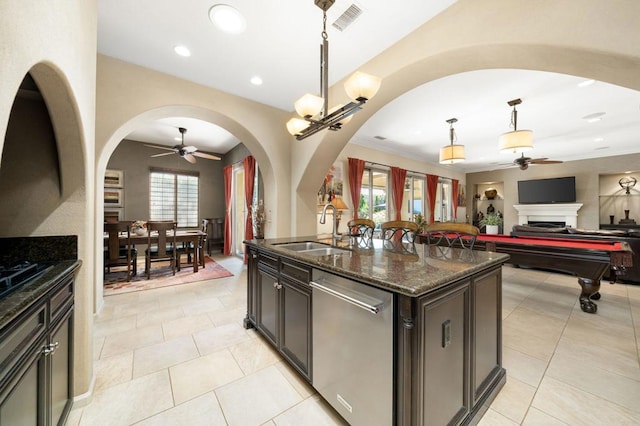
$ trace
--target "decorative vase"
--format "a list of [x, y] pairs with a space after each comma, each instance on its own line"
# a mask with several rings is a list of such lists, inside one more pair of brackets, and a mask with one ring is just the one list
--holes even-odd
[[490, 188], [486, 190], [485, 189], [484, 193], [487, 199], [492, 200], [497, 196], [497, 190], [493, 188]]
[[486, 229], [485, 230], [486, 234], [495, 235], [497, 235], [499, 232], [499, 225], [486, 225]]

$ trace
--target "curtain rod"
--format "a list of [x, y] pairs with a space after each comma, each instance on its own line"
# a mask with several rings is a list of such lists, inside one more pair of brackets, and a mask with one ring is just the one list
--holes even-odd
[[[382, 167], [390, 169], [392, 167], [387, 165], [375, 162], [365, 160], [365, 166], [366, 164], [373, 165], [382, 166]], [[419, 172], [411, 170], [407, 170], [407, 172], [420, 175], [425, 175], [428, 173], [424, 172]], [[448, 179], [454, 179], [444, 176], [439, 176], [437, 177]]]

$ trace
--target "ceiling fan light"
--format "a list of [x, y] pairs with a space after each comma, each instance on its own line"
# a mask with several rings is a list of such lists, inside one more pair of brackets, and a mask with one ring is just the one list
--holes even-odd
[[310, 94], [305, 94], [294, 103], [294, 107], [297, 113], [302, 117], [312, 117], [320, 113], [323, 107], [324, 103], [324, 98]]
[[501, 153], [521, 153], [533, 149], [533, 132], [530, 130], [516, 130], [518, 131], [513, 131], [502, 134], [499, 139], [499, 148]]
[[358, 70], [345, 81], [344, 86], [346, 92], [350, 99], [356, 101], [360, 99], [368, 100], [373, 98], [378, 91], [381, 85], [381, 78], [374, 76], [359, 71]]
[[302, 119], [293, 117], [286, 124], [287, 129], [290, 134], [294, 136], [301, 134], [301, 132], [307, 128], [309, 124], [308, 122]]
[[454, 144], [445, 146], [440, 149], [439, 164], [453, 164], [461, 162], [465, 160], [465, 149], [464, 145]]

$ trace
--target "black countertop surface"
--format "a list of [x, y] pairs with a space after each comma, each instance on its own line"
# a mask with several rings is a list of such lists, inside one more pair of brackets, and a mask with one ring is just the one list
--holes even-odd
[[378, 239], [368, 239], [354, 238], [338, 242], [336, 246], [347, 250], [339, 254], [317, 256], [289, 250], [282, 244], [309, 241], [331, 244], [333, 240], [312, 236], [306, 237], [253, 240], [245, 241], [245, 244], [302, 262], [311, 266], [363, 281], [380, 288], [411, 297], [418, 297], [442, 286], [466, 277], [495, 265], [503, 264], [510, 256], [501, 253], [442, 247], [423, 244], [397, 243]]

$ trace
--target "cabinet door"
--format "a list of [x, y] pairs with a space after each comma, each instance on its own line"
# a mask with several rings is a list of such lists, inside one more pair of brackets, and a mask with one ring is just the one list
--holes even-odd
[[281, 320], [280, 349], [283, 354], [298, 370], [302, 374], [311, 381], [311, 289], [286, 278], [281, 278], [280, 300], [281, 304]]
[[51, 392], [51, 425], [60, 425], [64, 423], [72, 404], [72, 378], [71, 374], [72, 370], [72, 356], [73, 344], [72, 346], [73, 307], [65, 315], [60, 322], [54, 329], [51, 334], [50, 343], [55, 346], [55, 351], [48, 356], [48, 360], [50, 364]]
[[278, 319], [279, 309], [278, 300], [279, 290], [276, 288], [279, 286], [277, 273], [270, 270], [259, 265], [257, 276], [257, 302], [258, 306], [256, 327], [264, 334], [266, 338], [270, 340], [273, 345], [277, 347], [278, 337]]
[[40, 353], [45, 343], [44, 338], [30, 351], [28, 356], [14, 374], [14, 376], [0, 392], [0, 425], [33, 426], [45, 424], [45, 414], [44, 410], [46, 397], [45, 386], [45, 357]]
[[244, 324], [245, 328], [251, 328], [251, 326], [256, 324], [257, 308], [257, 286], [256, 284], [258, 271], [257, 250], [250, 248], [248, 252], [247, 286], [247, 316]]
[[500, 268], [474, 279], [473, 288], [473, 308], [474, 317], [472, 321], [473, 327], [473, 339], [474, 343], [472, 357], [472, 385], [474, 402], [479, 399], [493, 382], [495, 375], [500, 373], [501, 367], [501, 269]]
[[424, 362], [421, 376], [423, 419], [418, 424], [434, 425], [457, 424], [469, 411], [468, 377], [469, 373], [469, 327], [467, 314], [469, 303], [469, 283], [466, 282], [433, 298], [428, 298], [421, 303], [422, 319], [419, 323], [423, 324], [421, 350]]

